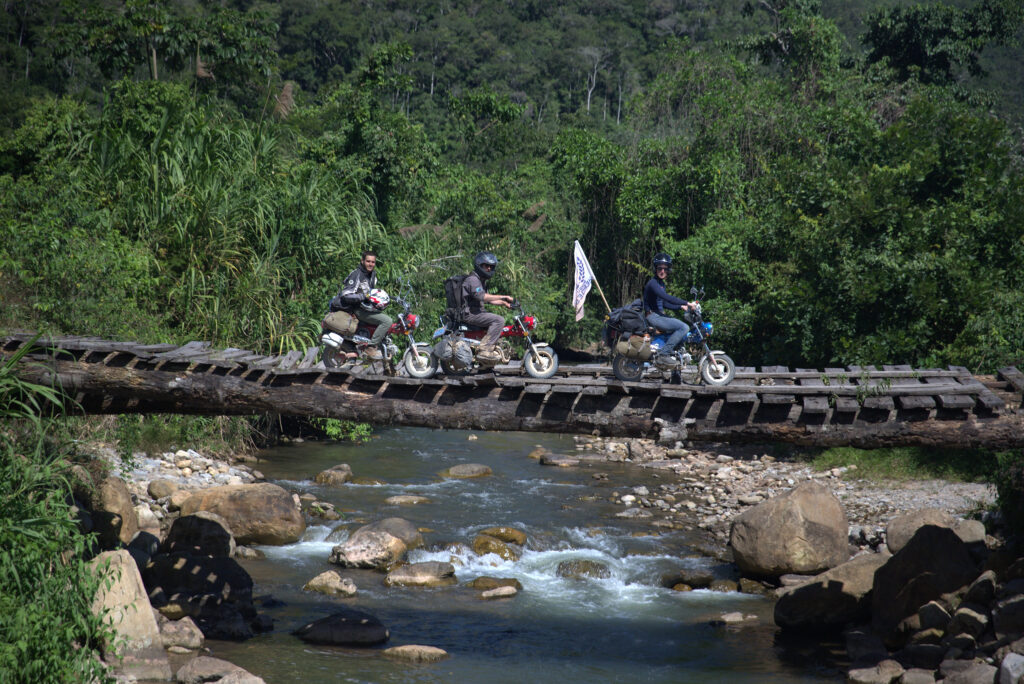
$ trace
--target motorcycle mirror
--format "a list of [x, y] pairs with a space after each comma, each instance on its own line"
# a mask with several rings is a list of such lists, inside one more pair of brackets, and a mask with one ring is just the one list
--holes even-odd
[[694, 296], [696, 298], [698, 291], [696, 287], [697, 286], [692, 286], [690, 290], [690, 294]]

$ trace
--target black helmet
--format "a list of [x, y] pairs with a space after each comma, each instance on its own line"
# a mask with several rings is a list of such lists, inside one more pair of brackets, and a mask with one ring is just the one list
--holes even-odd
[[658, 266], [664, 266], [670, 269], [672, 264], [672, 260], [671, 256], [666, 253], [659, 253], [654, 256], [653, 261], [653, 267], [656, 273]]
[[473, 261], [474, 267], [474, 271], [484, 280], [489, 279], [493, 274], [499, 262], [495, 255], [490, 252], [480, 252], [475, 256]]

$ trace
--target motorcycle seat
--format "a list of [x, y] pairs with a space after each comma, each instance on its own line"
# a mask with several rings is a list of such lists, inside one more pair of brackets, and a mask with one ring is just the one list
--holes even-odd
[[470, 324], [460, 324], [458, 328], [459, 332], [471, 332], [475, 331], [486, 330], [485, 327], [469, 325]]

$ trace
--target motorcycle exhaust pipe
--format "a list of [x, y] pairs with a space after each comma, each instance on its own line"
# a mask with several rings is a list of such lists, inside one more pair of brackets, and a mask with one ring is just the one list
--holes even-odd
[[340, 348], [345, 339], [333, 332], [328, 332], [321, 337], [324, 344], [333, 348], [336, 349]]

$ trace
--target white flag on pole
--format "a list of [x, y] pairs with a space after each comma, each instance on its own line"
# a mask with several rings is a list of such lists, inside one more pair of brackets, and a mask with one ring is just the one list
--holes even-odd
[[576, 313], [575, 321], [582, 320], [584, 314], [584, 300], [591, 289], [594, 281], [594, 274], [578, 240], [574, 243], [574, 287], [572, 303]]

